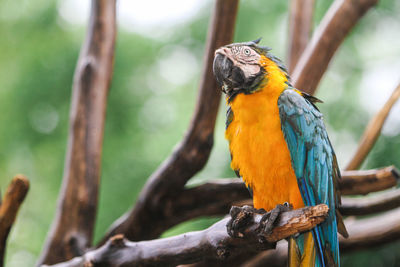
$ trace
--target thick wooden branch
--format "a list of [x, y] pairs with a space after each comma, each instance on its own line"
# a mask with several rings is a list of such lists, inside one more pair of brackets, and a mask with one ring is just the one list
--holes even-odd
[[[223, 179], [216, 179], [210, 180], [206, 183], [193, 187], [184, 189], [182, 192], [176, 194], [175, 198], [166, 200], [163, 220], [152, 223], [152, 227], [158, 231], [163, 232], [173, 226], [188, 220], [202, 216], [220, 216], [226, 214], [232, 205], [251, 205], [252, 201], [248, 191], [241, 179], [235, 178], [225, 178]], [[380, 169], [356, 171], [343, 171], [343, 176], [339, 183], [343, 195], [356, 195], [379, 191], [394, 187], [397, 183], [400, 176], [399, 171], [392, 166]], [[342, 207], [346, 215], [355, 215], [359, 212], [353, 209], [354, 205], [345, 200]], [[362, 209], [366, 206], [356, 206]]]
[[[87, 253], [83, 256], [61, 264], [54, 265], [55, 267], [102, 266], [175, 266], [179, 264], [192, 263], [207, 258], [227, 259], [238, 251], [248, 250], [249, 251], [256, 251], [262, 249], [269, 249], [275, 247], [275, 242], [297, 233], [306, 231], [314, 227], [318, 224], [324, 221], [329, 209], [326, 205], [322, 204], [314, 207], [310, 207], [284, 212], [280, 215], [275, 227], [270, 233], [263, 232], [260, 223], [262, 215], [257, 213], [250, 214], [251, 218], [243, 230], [244, 238], [234, 238], [228, 235], [226, 225], [230, 218], [226, 218], [216, 223], [207, 229], [201, 231], [188, 233], [173, 237], [149, 241], [133, 242], [128, 241], [121, 235], [114, 236], [103, 246], [93, 251]], [[261, 233], [267, 241], [262, 243], [258, 240]]]
[[314, 93], [320, 80], [325, 72], [336, 50], [350, 31], [363, 15], [373, 6], [379, 1], [377, 0], [335, 0], [335, 1], [325, 15], [299, 60], [292, 74], [295, 87], [310, 94]]
[[81, 254], [91, 245], [94, 228], [97, 206], [103, 136], [107, 97], [112, 75], [116, 29], [116, 0], [92, 0], [92, 4], [89, 25], [86, 38], [81, 50], [74, 77], [72, 99], [70, 111], [70, 130], [62, 186], [58, 202], [57, 212], [39, 262], [51, 264], [65, 260]]
[[17, 215], [19, 208], [23, 201], [29, 189], [29, 182], [27, 178], [22, 175], [16, 175], [13, 179], [8, 187], [6, 192], [1, 203], [0, 210], [0, 266], [2, 267], [4, 264], [4, 256], [6, 248], [6, 243], [9, 233]]
[[215, 6], [209, 29], [205, 54], [203, 72], [200, 84], [200, 89], [195, 112], [188, 130], [183, 140], [173, 152], [151, 176], [144, 187], [134, 208], [114, 223], [110, 228], [108, 233], [101, 243], [104, 243], [109, 237], [119, 233], [124, 234], [129, 240], [140, 240], [154, 238], [158, 236], [163, 232], [153, 226], [154, 222], [163, 221], [165, 208], [165, 203], [172, 199], [182, 190], [188, 179], [204, 167], [208, 159], [213, 143], [213, 133], [221, 95], [221, 91], [216, 84], [212, 71], [212, 64], [214, 56], [214, 52], [218, 47], [232, 42], [236, 15], [238, 6], [238, 0], [229, 1], [221, 0], [216, 0]]
[[[400, 208], [372, 217], [365, 219], [356, 220], [353, 218], [346, 219], [345, 224], [349, 234], [349, 238], [343, 238], [339, 235], [340, 249], [342, 254], [360, 250], [366, 250], [396, 241], [400, 239]], [[257, 257], [250, 260], [242, 266], [250, 267], [267, 266], [286, 266], [287, 258], [287, 242], [286, 244], [278, 245], [276, 250], [270, 250], [260, 253]]]
[[364, 195], [373, 192], [381, 191], [387, 189], [391, 188], [397, 185], [400, 178], [400, 172], [393, 166], [384, 167], [384, 168], [368, 170], [350, 171], [342, 171], [342, 178], [339, 182], [339, 185], [342, 195]]
[[361, 140], [357, 149], [351, 160], [347, 166], [346, 165], [346, 170], [354, 170], [359, 168], [364, 161], [367, 156], [374, 145], [380, 134], [385, 121], [394, 105], [400, 97], [400, 83], [395, 89], [392, 94], [382, 108], [371, 120], [368, 124], [360, 140]]
[[289, 73], [292, 73], [300, 57], [308, 43], [311, 34], [313, 14], [314, 8], [314, 0], [292, 0], [290, 5], [289, 24], [289, 38], [288, 59], [287, 61]]

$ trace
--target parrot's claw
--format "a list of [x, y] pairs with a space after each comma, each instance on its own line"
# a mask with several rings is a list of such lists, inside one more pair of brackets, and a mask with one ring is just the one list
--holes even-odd
[[245, 229], [248, 224], [252, 222], [252, 218], [253, 218], [252, 214], [257, 213], [261, 214], [266, 212], [262, 209], [256, 209], [253, 207], [246, 205], [242, 207], [232, 206], [230, 213], [231, 219], [228, 221], [227, 226], [227, 230], [228, 234], [232, 237], [243, 237], [244, 235], [242, 231], [243, 230]]
[[271, 233], [275, 223], [282, 212], [289, 211], [293, 208], [292, 207], [288, 202], [283, 203], [285, 204], [280, 204], [276, 205], [276, 207], [269, 212], [263, 215], [261, 220], [260, 223], [262, 226], [264, 234], [268, 234]]

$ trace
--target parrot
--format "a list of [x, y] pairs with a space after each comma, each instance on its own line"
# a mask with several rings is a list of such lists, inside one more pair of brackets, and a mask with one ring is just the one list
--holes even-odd
[[336, 156], [327, 134], [322, 115], [316, 105], [319, 99], [293, 87], [287, 70], [282, 61], [270, 53], [270, 48], [259, 45], [261, 38], [254, 41], [225, 45], [215, 51], [213, 66], [213, 72], [217, 82], [226, 96], [227, 109], [225, 137], [228, 141], [231, 155], [231, 168], [243, 179], [253, 198], [253, 205], [255, 209], [273, 210], [285, 202], [295, 209], [325, 203], [329, 208], [328, 215], [324, 222], [307, 232], [289, 238], [288, 266], [340, 266], [338, 232], [344, 237], [348, 236], [342, 217], [338, 210], [341, 200], [338, 184], [340, 173]]

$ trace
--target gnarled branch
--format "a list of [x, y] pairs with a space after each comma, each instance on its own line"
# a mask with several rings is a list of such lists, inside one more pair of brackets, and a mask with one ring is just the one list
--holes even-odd
[[364, 14], [379, 1], [377, 0], [336, 0], [331, 6], [325, 15], [299, 60], [292, 74], [295, 87], [310, 94], [314, 93], [320, 80], [325, 72], [335, 52], [349, 32]]
[[354, 170], [359, 168], [367, 156], [374, 145], [380, 134], [385, 121], [391, 110], [394, 105], [400, 97], [400, 83], [395, 89], [392, 94], [382, 108], [371, 120], [368, 124], [360, 140], [361, 140], [357, 149], [354, 155], [349, 163], [346, 167], [346, 170]]
[[2, 267], [4, 263], [4, 256], [6, 248], [6, 243], [8, 235], [14, 222], [17, 215], [18, 210], [24, 199], [29, 189], [29, 181], [25, 176], [21, 175], [16, 175], [13, 179], [8, 187], [0, 206], [0, 266]]
[[107, 97], [112, 75], [116, 29], [116, 14], [115, 0], [92, 0], [91, 14], [86, 39], [81, 51], [74, 75], [72, 101], [70, 111], [70, 128], [67, 152], [65, 163], [62, 188], [58, 201], [57, 212], [40, 259], [38, 263], [46, 263], [50, 264], [65, 260], [81, 254], [91, 245], [97, 208], [98, 190], [99, 183], [103, 136]]
[[208, 159], [213, 143], [213, 133], [220, 100], [221, 92], [216, 83], [212, 71], [212, 64], [215, 50], [221, 46], [232, 42], [238, 4], [238, 0], [229, 1], [217, 0], [209, 29], [203, 71], [197, 105], [187, 134], [169, 158], [165, 160], [162, 164], [151, 176], [141, 192], [135, 207], [112, 225], [101, 244], [105, 242], [109, 237], [119, 233], [123, 234], [130, 240], [140, 240], [154, 238], [160, 235], [165, 228], [161, 225], [164, 219], [165, 204], [169, 199], [173, 199], [183, 188], [187, 181], [198, 171], [203, 168]]
[[[270, 233], [263, 232], [260, 223], [262, 215], [258, 213], [251, 213], [252, 220], [245, 226], [243, 238], [234, 238], [228, 235], [226, 225], [230, 218], [226, 218], [216, 223], [210, 227], [202, 231], [187, 233], [173, 237], [148, 241], [134, 242], [127, 241], [122, 235], [117, 235], [112, 238], [103, 246], [80, 257], [64, 263], [54, 265], [54, 267], [113, 266], [174, 266], [178, 264], [191, 263], [207, 258], [216, 258], [225, 259], [235, 254], [236, 251], [241, 250], [256, 251], [256, 250], [273, 248], [277, 241], [297, 233], [307, 231], [323, 221], [327, 215], [329, 209], [326, 205], [322, 204], [314, 207], [306, 207], [301, 209], [283, 212], [276, 223], [276, 225]], [[259, 237], [260, 232], [268, 242], [259, 243]]]

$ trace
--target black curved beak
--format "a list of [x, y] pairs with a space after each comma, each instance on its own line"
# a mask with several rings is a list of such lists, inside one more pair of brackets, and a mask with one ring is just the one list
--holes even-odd
[[[216, 53], [213, 64], [213, 72], [215, 77], [217, 81], [220, 86], [223, 86], [225, 82], [229, 80], [232, 74], [233, 62], [227, 57], [226, 56], [219, 53]], [[222, 89], [225, 93], [224, 89]]]

